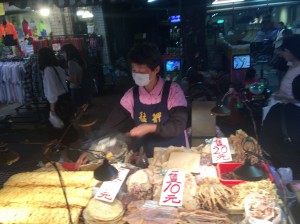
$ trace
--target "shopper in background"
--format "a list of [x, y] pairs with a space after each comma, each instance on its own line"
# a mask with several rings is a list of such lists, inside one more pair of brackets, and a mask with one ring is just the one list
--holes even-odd
[[292, 92], [292, 83], [295, 77], [299, 75], [300, 73], [300, 35], [293, 35], [293, 36], [283, 41], [282, 48], [283, 50], [282, 55], [286, 61], [290, 63], [289, 69], [288, 70], [284, 76], [280, 84], [280, 87], [279, 92], [273, 94], [274, 98], [278, 100], [285, 100], [285, 99], [289, 100], [294, 98]]
[[292, 89], [292, 95], [294, 99], [298, 101], [293, 103], [279, 103], [273, 106], [266, 117], [263, 123], [260, 138], [260, 142], [264, 150], [270, 154], [272, 163], [276, 168], [283, 167], [290, 167], [293, 171], [293, 175], [294, 179], [300, 179], [300, 165], [299, 161], [300, 155], [300, 110], [300, 73], [294, 78], [291, 85]]
[[280, 86], [279, 91], [273, 93], [270, 98], [268, 106], [263, 108], [263, 119], [265, 118], [271, 107], [277, 103], [283, 102], [289, 102], [294, 99], [294, 97], [292, 93], [292, 83], [295, 77], [299, 75], [300, 73], [300, 35], [293, 35], [292, 37], [283, 40], [282, 51], [281, 56], [289, 63], [289, 67], [282, 80], [280, 84]]
[[278, 22], [277, 25], [277, 30], [278, 30], [276, 38], [274, 42], [274, 45], [275, 49], [281, 46], [282, 44], [283, 38], [283, 34], [282, 34], [285, 29], [284, 23], [282, 22]]
[[[58, 62], [56, 57], [52, 49], [45, 47], [39, 50], [38, 54], [39, 66], [43, 73], [43, 81], [44, 93], [49, 104], [50, 111], [50, 115], [57, 116], [62, 120], [64, 124], [64, 128], [60, 129], [55, 128], [49, 124], [48, 129], [50, 135], [50, 139], [60, 138], [65, 130], [65, 128], [69, 125], [74, 113], [74, 109], [72, 107], [66, 82], [66, 77], [64, 69], [58, 66]], [[68, 144], [78, 139], [78, 135], [74, 129], [70, 127], [70, 129], [65, 137], [62, 142], [65, 144]]]
[[71, 99], [74, 107], [78, 108], [82, 106], [83, 104], [87, 103], [90, 98], [89, 89], [84, 86], [83, 87], [84, 76], [87, 76], [86, 69], [86, 65], [83, 59], [80, 54], [80, 53], [73, 44], [66, 44], [62, 46], [61, 51], [64, 56], [64, 57], [67, 62], [67, 67], [68, 73], [67, 80], [68, 80], [70, 84], [69, 86], [71, 94]]
[[292, 37], [293, 33], [292, 30], [288, 29], [284, 29], [282, 32], [282, 39], [280, 40], [281, 44], [276, 48], [274, 50], [274, 54], [271, 64], [273, 68], [277, 69], [277, 74], [279, 83], [281, 82], [284, 75], [287, 71], [290, 64], [287, 63], [290, 63], [286, 61], [283, 54], [284, 52], [282, 48], [282, 44], [284, 40], [289, 38]]

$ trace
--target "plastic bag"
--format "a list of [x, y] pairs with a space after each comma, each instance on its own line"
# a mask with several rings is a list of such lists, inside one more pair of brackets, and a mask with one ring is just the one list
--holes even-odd
[[165, 223], [171, 224], [175, 224], [179, 222], [178, 213], [178, 209], [175, 207], [164, 206], [160, 206], [157, 201], [146, 200], [146, 201], [141, 200], [139, 201], [135, 201], [131, 202], [128, 206], [128, 210], [124, 218], [125, 221], [132, 224], [141, 224], [139, 223], [148, 224], [167, 224]]
[[285, 185], [292, 182], [293, 180], [293, 174], [292, 169], [288, 167], [286, 168], [280, 167], [282, 168], [278, 168], [277, 170], [279, 173], [281, 177], [283, 184], [285, 184]]
[[62, 120], [55, 114], [50, 111], [49, 114], [49, 121], [53, 126], [54, 128], [61, 129], [64, 127], [64, 124]]

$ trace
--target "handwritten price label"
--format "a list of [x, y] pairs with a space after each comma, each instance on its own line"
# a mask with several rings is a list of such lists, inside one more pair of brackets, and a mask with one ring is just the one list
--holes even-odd
[[159, 204], [161, 205], [176, 206], [182, 206], [183, 193], [184, 187], [185, 173], [184, 171], [180, 171], [168, 170], [168, 171], [164, 178], [162, 191]]
[[229, 162], [232, 161], [232, 158], [229, 145], [228, 140], [227, 138], [214, 138], [212, 143], [211, 146], [212, 162], [215, 163]]
[[118, 170], [118, 177], [111, 181], [104, 181], [99, 189], [96, 194], [94, 198], [100, 200], [108, 202], [113, 202], [123, 183], [130, 169], [120, 168]]

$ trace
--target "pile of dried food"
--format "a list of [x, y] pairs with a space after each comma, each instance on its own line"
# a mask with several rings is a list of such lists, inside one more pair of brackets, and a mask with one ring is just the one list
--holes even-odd
[[[131, 170], [120, 189], [117, 189], [118, 194], [111, 203], [98, 200], [92, 197], [95, 186], [100, 187], [102, 183], [95, 180], [92, 171], [65, 171], [58, 165], [60, 169], [73, 223], [87, 224], [96, 223], [119, 224], [123, 223], [136, 224], [158, 223], [167, 224], [211, 223], [220, 224], [234, 223], [230, 218], [229, 214], [240, 214], [238, 224], [246, 217], [246, 222], [250, 223], [255, 219], [274, 221], [282, 212], [280, 208], [282, 203], [278, 195], [276, 186], [269, 179], [253, 182], [245, 182], [229, 187], [223, 184], [223, 180], [235, 180], [234, 176], [230, 173], [223, 173], [222, 178], [218, 178], [216, 166], [212, 162], [210, 148], [210, 143], [189, 149], [181, 147], [155, 148], [153, 158], [149, 159], [149, 166], [143, 169], [123, 162], [115, 166]], [[4, 188], [0, 190], [0, 223], [19, 223], [64, 224], [69, 222], [69, 215], [61, 185], [58, 173], [52, 169], [51, 165], [47, 165], [36, 172], [21, 173], [13, 176], [4, 184]], [[161, 196], [166, 190], [165, 185], [166, 173], [170, 171], [175, 172], [183, 171], [181, 182], [175, 183], [182, 187], [183, 191], [180, 206], [171, 206], [161, 205]], [[230, 145], [233, 156], [234, 162], [243, 162], [246, 156], [244, 148], [260, 156], [261, 152], [255, 141], [244, 132], [240, 130], [229, 138]], [[108, 139], [95, 145], [95, 152], [102, 154], [112, 154], [112, 161], [118, 161], [123, 158], [130, 162], [123, 144]], [[257, 195], [258, 200], [249, 200], [248, 195], [253, 193]], [[259, 159], [251, 157], [252, 163], [257, 163]]]
[[[69, 218], [68, 211], [58, 175], [56, 171], [43, 171], [39, 172], [31, 172], [21, 173], [11, 176], [0, 191], [0, 223], [11, 223], [26, 224], [30, 223], [39, 224], [60, 224], [69, 222]], [[87, 205], [93, 194], [92, 189], [96, 182], [93, 176], [93, 172], [89, 171], [71, 172], [73, 171], [61, 171], [61, 173], [70, 209], [71, 217], [74, 224], [78, 223], [82, 210]]]
[[116, 224], [125, 223], [122, 220], [124, 212], [124, 208], [122, 204], [119, 200], [115, 200], [111, 203], [109, 203], [94, 199], [91, 199], [87, 206], [83, 211], [83, 215], [85, 222], [85, 223], [90, 224], [95, 223], [100, 224], [105, 223]]
[[124, 220], [129, 223], [136, 224], [140, 223], [147, 224], [167, 224], [180, 224], [199, 223], [222, 224], [227, 224], [231, 223], [230, 219], [228, 218], [226, 213], [220, 211], [216, 212], [207, 211], [202, 209], [198, 209], [190, 210], [183, 208], [160, 206], [157, 201], [149, 200], [140, 200], [138, 201], [134, 201], [129, 204], [127, 212], [125, 213]]

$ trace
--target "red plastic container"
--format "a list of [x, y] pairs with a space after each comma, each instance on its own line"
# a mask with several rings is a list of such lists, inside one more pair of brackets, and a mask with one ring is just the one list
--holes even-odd
[[[222, 175], [223, 173], [227, 173], [231, 172], [237, 167], [243, 164], [241, 163], [220, 163], [218, 164], [217, 165], [217, 174], [219, 179], [221, 183], [229, 187], [231, 187], [238, 184], [246, 182], [247, 181], [241, 180], [228, 180], [222, 179]], [[266, 164], [264, 163], [263, 162], [263, 166], [267, 172], [270, 180], [272, 183], [274, 180], [274, 179], [269, 171], [269, 170]]]
[[70, 171], [74, 171], [75, 169], [75, 167], [76, 163], [66, 162], [61, 162], [61, 164], [65, 170]]

